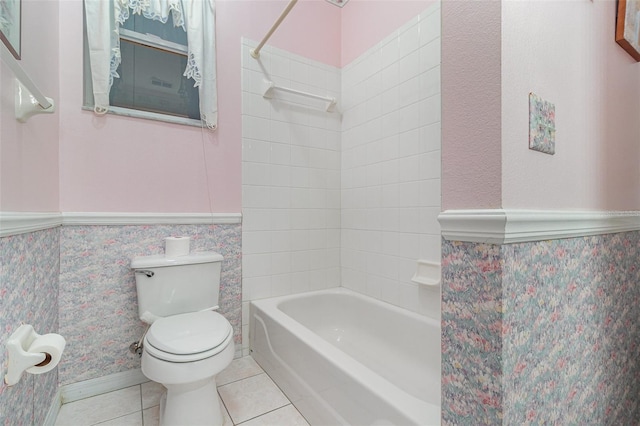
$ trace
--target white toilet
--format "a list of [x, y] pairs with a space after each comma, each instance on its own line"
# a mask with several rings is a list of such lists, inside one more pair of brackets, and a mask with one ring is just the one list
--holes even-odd
[[167, 390], [160, 403], [160, 425], [223, 425], [223, 420], [214, 377], [230, 364], [234, 356], [233, 329], [229, 322], [216, 311], [218, 305], [222, 256], [213, 252], [201, 252], [169, 259], [162, 255], [138, 257], [131, 260], [131, 267], [135, 272], [140, 319], [151, 325], [143, 341], [142, 371], [146, 377], [165, 386]]

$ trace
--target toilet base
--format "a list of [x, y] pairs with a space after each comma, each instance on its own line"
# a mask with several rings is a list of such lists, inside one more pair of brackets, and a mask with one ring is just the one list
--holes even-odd
[[221, 410], [221, 403], [217, 392], [215, 379], [214, 377], [197, 382], [177, 385], [165, 385], [167, 390], [161, 401], [160, 408], [160, 426], [206, 425], [217, 426], [222, 426], [224, 422], [224, 418]]

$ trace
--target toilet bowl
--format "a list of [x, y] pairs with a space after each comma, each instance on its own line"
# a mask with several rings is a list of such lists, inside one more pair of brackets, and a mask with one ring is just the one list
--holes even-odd
[[217, 309], [221, 256], [216, 253], [200, 253], [192, 256], [182, 256], [178, 261], [157, 256], [140, 257], [132, 260], [132, 267], [135, 271], [140, 318], [151, 323], [144, 338], [141, 363], [143, 374], [152, 381], [162, 384], [167, 390], [161, 399], [160, 410], [160, 425], [223, 425], [223, 418], [216, 386], [215, 376], [230, 364], [234, 356], [233, 329], [229, 321], [212, 309]]
[[[162, 384], [167, 390], [166, 397], [161, 399], [160, 413], [163, 425], [205, 425], [210, 424], [223, 425], [223, 418], [216, 388], [215, 376], [230, 364], [234, 355], [233, 334], [231, 326], [225, 318], [211, 310], [192, 314], [185, 314], [160, 319], [153, 324], [144, 340], [142, 359], [142, 372], [148, 379]], [[218, 321], [211, 321], [209, 316], [213, 317]]]

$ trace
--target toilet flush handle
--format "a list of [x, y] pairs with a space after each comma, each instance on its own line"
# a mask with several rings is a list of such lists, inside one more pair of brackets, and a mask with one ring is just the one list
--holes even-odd
[[154, 272], [149, 270], [136, 270], [135, 273], [143, 274], [147, 276], [148, 277], [152, 277], [154, 276]]

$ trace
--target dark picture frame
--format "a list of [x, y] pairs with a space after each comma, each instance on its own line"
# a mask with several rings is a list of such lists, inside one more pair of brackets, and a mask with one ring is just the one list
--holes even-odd
[[615, 38], [617, 43], [638, 62], [640, 62], [640, 0], [618, 0], [618, 6], [616, 28], [616, 34]]

